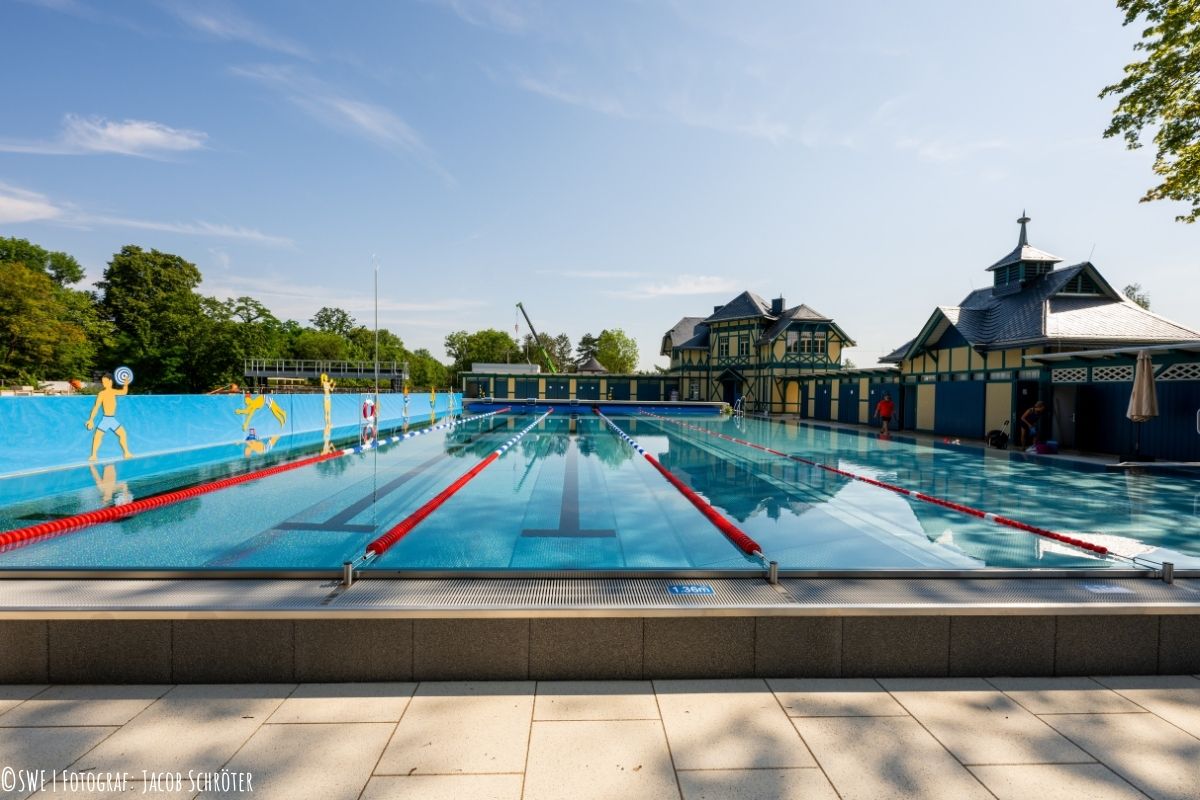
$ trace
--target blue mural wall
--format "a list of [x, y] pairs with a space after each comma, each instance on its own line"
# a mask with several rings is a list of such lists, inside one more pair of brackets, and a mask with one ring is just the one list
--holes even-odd
[[[97, 462], [126, 462], [131, 472], [158, 471], [149, 465], [168, 463], [174, 468], [217, 461], [262, 457], [274, 451], [312, 444], [317, 453], [326, 442], [358, 439], [364, 423], [364, 403], [373, 398], [372, 394], [338, 393], [330, 394], [330, 426], [326, 432], [324, 394], [298, 394], [117, 396], [115, 414], [106, 423], [103, 409], [97, 409], [92, 423], [95, 429], [108, 428], [101, 437], [96, 455]], [[97, 399], [91, 396], [65, 397], [0, 397], [0, 478], [88, 465], [97, 431], [86, 426]], [[461, 410], [461, 394], [438, 393], [431, 415], [431, 396], [427, 393], [411, 393], [406, 401], [401, 393], [380, 393], [378, 415], [382, 432]], [[124, 430], [131, 458], [125, 459], [116, 428], [117, 424]]]

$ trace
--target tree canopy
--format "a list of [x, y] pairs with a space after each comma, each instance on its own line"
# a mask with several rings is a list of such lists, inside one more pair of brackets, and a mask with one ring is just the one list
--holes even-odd
[[1152, 129], [1156, 152], [1153, 169], [1162, 182], [1147, 191], [1140, 201], [1173, 200], [1192, 204], [1190, 212], [1176, 216], [1177, 221], [1194, 223], [1200, 213], [1200, 4], [1194, 0], [1117, 0], [1118, 7], [1125, 12], [1124, 26], [1143, 20], [1142, 38], [1133, 48], [1145, 54], [1145, 59], [1126, 65], [1124, 79], [1103, 88], [1099, 97], [1115, 96], [1119, 98], [1110, 124], [1104, 133], [1105, 138], [1121, 135], [1130, 150], [1142, 147], [1141, 136], [1146, 129]]
[[451, 333], [445, 338], [445, 349], [453, 360], [451, 371], [455, 373], [470, 371], [472, 363], [503, 363], [524, 358], [516, 341], [506, 332], [494, 329], [485, 329], [472, 333], [462, 330]]
[[639, 354], [636, 342], [620, 329], [606, 329], [597, 337], [596, 358], [609, 372], [618, 373], [631, 373], [636, 369]]

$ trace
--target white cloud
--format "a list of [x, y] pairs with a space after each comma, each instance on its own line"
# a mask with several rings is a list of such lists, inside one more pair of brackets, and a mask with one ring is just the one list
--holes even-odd
[[643, 277], [647, 273], [636, 271], [583, 270], [537, 270], [538, 274], [560, 277], [603, 280], [612, 279], [623, 279]]
[[207, 3], [194, 5], [181, 3], [172, 5], [171, 9], [179, 19], [194, 30], [224, 41], [242, 42], [258, 48], [306, 59], [313, 58], [307, 48], [292, 40], [269, 31], [229, 8]]
[[737, 134], [767, 141], [776, 145], [795, 137], [791, 128], [787, 123], [771, 119], [761, 113], [746, 115], [724, 112], [714, 108], [699, 109], [690, 101], [684, 98], [677, 97], [668, 101], [665, 106], [666, 113], [676, 122], [691, 127], [701, 128], [723, 133]]
[[165, 154], [183, 152], [203, 148], [208, 135], [198, 131], [173, 128], [161, 123], [145, 120], [133, 120], [115, 121], [96, 116], [84, 118], [70, 113], [64, 117], [63, 128], [56, 140], [30, 142], [0, 141], [0, 151], [52, 155], [117, 154], [146, 157], [159, 157]]
[[492, 28], [511, 33], [524, 32], [529, 26], [529, 19], [508, 0], [437, 0], [438, 4], [452, 12], [463, 21], [475, 26]]
[[516, 77], [516, 85], [523, 90], [564, 103], [584, 108], [610, 116], [629, 118], [633, 116], [618, 100], [608, 97], [591, 95], [566, 89], [562, 87], [528, 75], [523, 74]]
[[294, 242], [289, 238], [262, 233], [255, 229], [203, 221], [185, 222], [166, 222], [102, 215], [76, 214], [62, 220], [67, 223], [82, 227], [97, 226], [113, 226], [222, 239], [247, 241], [263, 245], [277, 247], [294, 247]]
[[43, 195], [0, 183], [0, 223], [17, 223], [53, 219], [61, 215], [62, 210], [54, 205]]
[[669, 283], [645, 284], [623, 291], [609, 291], [608, 294], [635, 299], [648, 299], [665, 296], [723, 294], [738, 290], [738, 285], [734, 280], [717, 276], [703, 276], [681, 275]]
[[456, 183], [455, 179], [439, 165], [432, 152], [417, 132], [395, 113], [383, 106], [345, 96], [326, 84], [288, 66], [270, 65], [231, 68], [234, 75], [252, 80], [280, 93], [288, 100], [322, 124], [366, 138], [385, 148], [402, 151], [412, 156], [451, 183]]
[[948, 163], [967, 159], [977, 154], [993, 150], [1003, 150], [1011, 147], [1008, 141], [998, 138], [987, 139], [970, 142], [958, 142], [941, 139], [924, 139], [917, 137], [907, 137], [898, 141], [896, 146], [900, 149], [914, 151], [921, 159], [937, 163]]

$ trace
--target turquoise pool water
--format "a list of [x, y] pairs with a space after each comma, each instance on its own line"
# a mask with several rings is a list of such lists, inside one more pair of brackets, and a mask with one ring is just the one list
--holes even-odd
[[[631, 414], [609, 418], [762, 546], [763, 554], [786, 570], [956, 570], [986, 568], [1127, 568], [1133, 556], [1145, 562], [1173, 561], [1179, 569], [1200, 568], [1200, 481], [1178, 475], [1130, 475], [1019, 454], [913, 442], [798, 423], [687, 416], [688, 424], [1104, 545], [1123, 558], [1098, 557], [1069, 545], [982, 520], [654, 417]], [[595, 416], [557, 410], [369, 567], [373, 570], [761, 570], [760, 562], [741, 553], [682, 495]], [[337, 569], [535, 419], [531, 414], [506, 413], [247, 483], [104, 524], [0, 551], [0, 569]], [[10, 530], [312, 454], [311, 442], [281, 443], [264, 459], [233, 458], [219, 463], [160, 462], [150, 475], [136, 460], [0, 481], [0, 530]]]

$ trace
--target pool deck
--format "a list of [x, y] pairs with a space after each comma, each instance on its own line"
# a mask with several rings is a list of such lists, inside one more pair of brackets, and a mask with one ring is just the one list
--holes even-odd
[[[27, 771], [22, 778], [7, 772], [0, 798], [152, 796], [312, 800], [471, 799], [534, 800], [754, 798], [764, 800], [873, 800], [877, 798], [1054, 798], [1195, 800], [1200, 780], [1200, 680], [1194, 674], [1148, 677], [901, 679], [432, 682], [187, 685], [0, 685], [0, 767]], [[123, 792], [66, 790], [89, 774], [125, 783]], [[226, 790], [198, 792], [188, 772], [223, 774]], [[47, 791], [35, 792], [17, 782], [40, 768], [46, 772]]]

